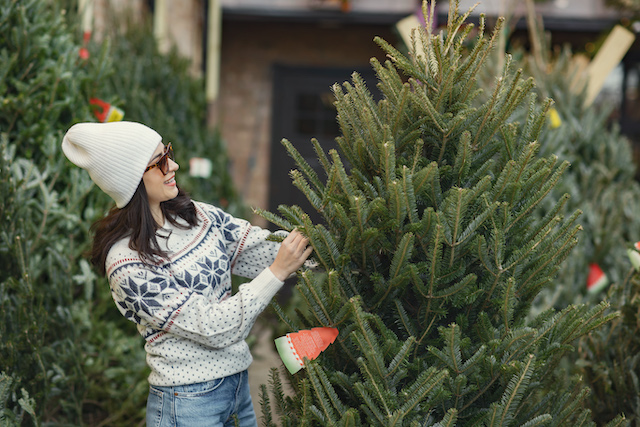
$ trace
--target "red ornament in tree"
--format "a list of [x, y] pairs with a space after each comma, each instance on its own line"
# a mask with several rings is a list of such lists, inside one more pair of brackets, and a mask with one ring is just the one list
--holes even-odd
[[587, 288], [588, 292], [594, 294], [599, 292], [605, 288], [608, 284], [608, 279], [606, 275], [598, 265], [593, 263], [589, 265], [589, 274], [587, 280]]

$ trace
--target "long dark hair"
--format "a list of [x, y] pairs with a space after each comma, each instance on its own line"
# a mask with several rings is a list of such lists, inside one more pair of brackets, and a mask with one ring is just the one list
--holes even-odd
[[[166, 258], [167, 254], [160, 248], [156, 236], [156, 231], [161, 227], [154, 219], [149, 205], [146, 189], [142, 180], [129, 203], [121, 209], [114, 206], [105, 217], [97, 221], [92, 225], [91, 229], [94, 234], [93, 244], [90, 253], [90, 261], [103, 277], [106, 273], [105, 263], [108, 252], [115, 243], [126, 237], [130, 238], [129, 247], [138, 252], [142, 261], [147, 264], [152, 264], [160, 258]], [[180, 188], [178, 194], [174, 199], [160, 203], [160, 206], [164, 216], [172, 225], [184, 229], [194, 227], [198, 222], [195, 208], [192, 199]], [[184, 226], [176, 221], [181, 217], [189, 226]]]

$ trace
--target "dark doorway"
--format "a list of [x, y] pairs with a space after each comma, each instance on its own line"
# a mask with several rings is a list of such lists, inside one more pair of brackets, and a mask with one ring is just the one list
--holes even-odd
[[274, 67], [274, 92], [270, 178], [269, 189], [269, 211], [276, 213], [279, 205], [300, 206], [311, 218], [314, 223], [322, 223], [322, 218], [311, 206], [302, 192], [294, 186], [289, 173], [296, 165], [281, 143], [282, 139], [288, 139], [316, 172], [322, 181], [326, 181], [326, 176], [319, 163], [311, 142], [312, 138], [317, 138], [326, 153], [337, 146], [335, 138], [340, 134], [333, 103], [335, 99], [331, 88], [333, 84], [351, 81], [351, 76], [354, 71], [359, 73], [367, 83], [367, 87], [374, 93], [376, 81], [372, 68], [361, 69], [331, 68], [309, 68], [278, 65]]

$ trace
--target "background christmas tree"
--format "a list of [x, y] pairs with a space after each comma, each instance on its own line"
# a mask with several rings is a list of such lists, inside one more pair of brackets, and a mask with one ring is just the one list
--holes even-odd
[[614, 106], [604, 98], [599, 103], [585, 103], [587, 82], [584, 70], [584, 56], [574, 53], [568, 46], [560, 50], [551, 48], [551, 39], [543, 30], [542, 17], [535, 20], [539, 25], [530, 29], [531, 36], [539, 41], [532, 45], [541, 47], [527, 55], [521, 54], [526, 73], [535, 78], [537, 91], [541, 96], [553, 98], [554, 102], [548, 125], [543, 129], [539, 138], [543, 155], [554, 153], [571, 164], [562, 181], [552, 191], [551, 203], [565, 192], [572, 195], [566, 206], [568, 211], [579, 208], [584, 212], [580, 220], [583, 230], [577, 247], [560, 270], [554, 286], [545, 291], [539, 302], [540, 309], [554, 303], [558, 307], [583, 301], [598, 302], [604, 297], [604, 292], [587, 292], [587, 280], [590, 269], [597, 266], [606, 274], [609, 283], [620, 283], [628, 276], [631, 265], [626, 254], [627, 249], [640, 238], [640, 184], [635, 179], [637, 168], [633, 161], [631, 143], [610, 118]]
[[[536, 140], [545, 124], [549, 100], [539, 109], [531, 79], [525, 81], [509, 60], [483, 97], [478, 79], [500, 30], [499, 26], [487, 37], [482, 18], [477, 38], [470, 38], [472, 28], [458, 12], [457, 2], [451, 2], [447, 29], [436, 35], [420, 29], [407, 57], [382, 40], [377, 40], [390, 59], [384, 65], [372, 60], [382, 98], [376, 101], [357, 74], [351, 82], [334, 86], [341, 135], [337, 140], [340, 150], [324, 153], [318, 142], [313, 142], [327, 177], [319, 177], [288, 142], [284, 142], [299, 168], [292, 172], [293, 181], [325, 220], [323, 224], [311, 224], [306, 214], [296, 207], [280, 206], [279, 215], [262, 212], [267, 219], [284, 228], [302, 227], [309, 236], [321, 272], [303, 272], [296, 288], [306, 302], [295, 319], [276, 306], [282, 321], [292, 330], [321, 326], [336, 327], [341, 331], [335, 343], [292, 379], [295, 395], [285, 398], [279, 376], [274, 371], [271, 396], [263, 387], [263, 415], [267, 425], [272, 425], [271, 398], [283, 425], [589, 425], [590, 413], [582, 407], [587, 392], [577, 378], [556, 383], [555, 365], [577, 339], [606, 322], [604, 303], [589, 309], [584, 306], [570, 306], [557, 313], [552, 310], [528, 319], [533, 300], [551, 282], [576, 241], [578, 211], [565, 219], [560, 214], [568, 197], [559, 198], [543, 219], [533, 215], [569, 166], [554, 156], [538, 157]], [[521, 105], [529, 106], [523, 122], [515, 122], [510, 119]]]
[[[592, 410], [594, 419], [600, 426], [623, 412], [630, 425], [637, 425], [640, 412], [640, 386], [637, 379], [640, 374], [638, 328], [640, 324], [640, 275], [634, 271], [627, 255], [627, 249], [640, 239], [640, 185], [634, 178], [638, 168], [633, 162], [631, 145], [610, 118], [613, 106], [602, 101], [586, 105], [584, 92], [586, 81], [582, 78], [583, 58], [567, 47], [557, 51], [550, 47], [550, 37], [542, 31], [542, 21], [538, 19], [539, 26], [530, 29], [532, 37], [536, 37], [542, 49], [529, 55], [522, 55], [528, 73], [535, 77], [538, 92], [553, 97], [556, 116], [540, 136], [543, 152], [554, 152], [573, 163], [559, 185], [553, 190], [552, 195], [565, 191], [573, 195], [567, 204], [569, 209], [579, 207], [584, 211], [581, 220], [584, 230], [577, 246], [564, 264], [552, 286], [542, 294], [537, 304], [541, 309], [551, 304], [561, 306], [578, 301], [596, 302], [606, 298], [611, 304], [610, 310], [621, 312], [620, 317], [581, 339], [578, 345], [578, 351], [570, 355], [567, 362], [568, 371], [582, 376], [591, 389], [586, 405]], [[586, 286], [588, 273], [592, 265], [598, 265], [607, 276], [610, 286], [597, 293], [588, 293]]]
[[88, 387], [82, 372], [85, 353], [79, 350], [82, 346], [82, 319], [90, 312], [85, 296], [90, 297], [91, 288], [77, 285], [74, 278], [88, 272], [88, 263], [81, 261], [81, 252], [88, 235], [88, 215], [107, 205], [105, 199], [90, 194], [91, 180], [66, 161], [59, 147], [64, 130], [76, 120], [92, 120], [87, 98], [87, 89], [109, 66], [102, 59], [83, 66], [72, 32], [65, 21], [64, 11], [52, 2], [30, 1], [1, 1], [0, 14], [0, 191], [2, 199], [0, 206], [0, 371], [0, 418], [10, 426], [23, 420], [35, 423], [46, 415], [78, 421], [82, 397]]

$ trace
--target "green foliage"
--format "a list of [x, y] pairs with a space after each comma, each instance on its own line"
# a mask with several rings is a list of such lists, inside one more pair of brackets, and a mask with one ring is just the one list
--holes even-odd
[[[521, 57], [526, 73], [535, 78], [538, 94], [554, 98], [555, 119], [550, 118], [539, 136], [542, 154], [554, 153], [572, 165], [536, 214], [542, 217], [562, 194], [569, 193], [571, 197], [566, 204], [566, 212], [579, 208], [584, 212], [581, 218], [582, 232], [576, 248], [563, 264], [552, 286], [543, 290], [534, 304], [534, 314], [552, 306], [559, 307], [582, 302], [594, 304], [606, 299], [611, 302], [609, 312], [627, 313], [634, 304], [630, 302], [636, 290], [631, 287], [629, 273], [630, 263], [625, 250], [640, 237], [640, 223], [637, 214], [640, 210], [640, 186], [634, 178], [637, 168], [632, 159], [630, 142], [621, 134], [617, 125], [610, 123], [611, 107], [601, 102], [585, 105], [584, 81], [581, 77], [581, 60], [569, 47], [559, 50], [552, 49], [550, 37], [543, 32], [543, 23], [537, 19], [538, 26], [529, 29], [530, 36], [536, 38], [541, 49], [526, 54], [517, 50], [514, 55]], [[592, 391], [586, 402], [600, 426], [622, 413], [633, 423], [637, 423], [637, 407], [634, 403], [639, 391], [633, 380], [637, 375], [637, 366], [630, 355], [635, 354], [634, 329], [626, 327], [627, 323], [621, 317], [595, 332], [582, 338], [578, 344], [580, 351], [569, 355], [562, 365], [568, 373], [582, 375]], [[609, 289], [596, 293], [588, 293], [586, 287], [590, 264], [598, 264], [606, 274], [611, 285]]]
[[[79, 329], [71, 318], [71, 308], [78, 295], [72, 278], [88, 237], [88, 220], [106, 199], [88, 197], [91, 181], [68, 164], [59, 147], [63, 132], [77, 119], [89, 119], [90, 113], [86, 100], [87, 88], [103, 69], [104, 63], [99, 61], [90, 67], [84, 67], [78, 60], [78, 47], [64, 19], [64, 12], [51, 3], [38, 1], [4, 1], [0, 10], [0, 170], [0, 189], [3, 201], [0, 211], [0, 263], [3, 267], [0, 273], [0, 371], [11, 377], [16, 389], [24, 389], [31, 397], [36, 411], [27, 411], [31, 418], [61, 417], [78, 422], [81, 412], [80, 399], [86, 388], [81, 368], [82, 358]], [[16, 414], [25, 406], [13, 392], [3, 404]]]
[[24, 414], [27, 413], [30, 415], [34, 425], [39, 425], [37, 419], [34, 408], [35, 402], [23, 388], [21, 391], [23, 396], [18, 401], [19, 407], [13, 409], [13, 411], [5, 407], [6, 402], [8, 402], [11, 394], [13, 393], [13, 388], [14, 380], [10, 377], [1, 372], [0, 373], [0, 427], [20, 426], [24, 418]]
[[630, 266], [626, 253], [627, 247], [640, 239], [640, 221], [637, 214], [640, 210], [640, 185], [634, 178], [637, 166], [633, 163], [632, 148], [628, 139], [620, 133], [618, 126], [610, 123], [611, 106], [599, 104], [584, 106], [585, 93], [579, 90], [581, 83], [574, 83], [577, 75], [572, 51], [566, 47], [557, 57], [552, 57], [551, 49], [547, 48], [535, 62], [530, 56], [527, 61], [527, 72], [535, 77], [538, 91], [545, 96], [553, 97], [560, 122], [558, 127], [546, 126], [540, 136], [542, 153], [555, 153], [572, 164], [561, 183], [554, 189], [553, 198], [567, 192], [571, 197], [567, 204], [568, 209], [580, 208], [584, 213], [580, 221], [584, 229], [574, 254], [565, 263], [556, 280], [556, 286], [545, 293], [539, 304], [544, 307], [553, 304], [559, 308], [573, 302], [599, 301], [603, 295], [587, 295], [586, 284], [590, 264], [598, 264], [607, 275], [610, 281], [620, 283], [625, 277]]
[[623, 413], [632, 425], [637, 425], [640, 415], [640, 385], [637, 380], [640, 375], [640, 337], [638, 333], [640, 326], [640, 274], [636, 273], [615, 285], [610, 295], [611, 305], [621, 311], [621, 316], [602, 329], [584, 338], [581, 343], [575, 362], [592, 391], [588, 403], [594, 414], [594, 419], [603, 424], [613, 418], [618, 414]]
[[[592, 332], [617, 315], [605, 315], [606, 302], [593, 307], [571, 305], [558, 312], [550, 310], [529, 319], [530, 308], [541, 290], [549, 286], [577, 240], [579, 211], [564, 219], [565, 196], [555, 201], [542, 219], [535, 215], [569, 166], [552, 155], [539, 157], [537, 139], [545, 125], [550, 99], [540, 109], [531, 79], [525, 80], [507, 57], [506, 66], [484, 98], [478, 79], [500, 30], [500, 23], [487, 37], [483, 18], [475, 42], [468, 43], [472, 29], [458, 13], [457, 2], [451, 2], [447, 30], [435, 35], [429, 29], [416, 32], [407, 57], [384, 41], [376, 39], [390, 58], [384, 65], [372, 58], [382, 99], [376, 101], [357, 73], [350, 82], [334, 86], [341, 136], [337, 138], [339, 150], [325, 153], [315, 140], [316, 154], [328, 177], [324, 183], [290, 143], [283, 141], [299, 168], [291, 174], [294, 183], [326, 221], [314, 225], [300, 208], [281, 206], [278, 214], [261, 212], [267, 219], [283, 228], [301, 227], [309, 237], [321, 274], [309, 270], [301, 274], [296, 288], [307, 305], [294, 320], [276, 305], [276, 311], [292, 330], [320, 326], [337, 327], [340, 331], [337, 341], [293, 379], [294, 396], [283, 397], [275, 375], [272, 384], [276, 407], [283, 425], [593, 425], [584, 404], [588, 391], [576, 376], [559, 383], [556, 368], [578, 338]], [[273, 426], [271, 410], [265, 404], [262, 417]], [[511, 120], [522, 107], [526, 110], [522, 123]], [[263, 402], [270, 402], [263, 388]]]

